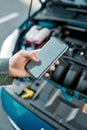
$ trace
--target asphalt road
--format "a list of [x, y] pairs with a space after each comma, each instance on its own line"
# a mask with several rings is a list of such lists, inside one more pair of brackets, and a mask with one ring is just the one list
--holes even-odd
[[26, 17], [27, 19], [28, 10], [28, 6], [26, 6], [26, 4], [21, 2], [20, 0], [0, 0], [0, 49], [1, 47], [1, 46], [5, 38], [16, 28], [25, 20]]
[[[1, 47], [3, 43], [3, 42], [6, 38], [8, 35], [12, 33], [14, 29], [18, 28], [25, 19], [27, 18], [29, 6], [30, 1], [28, 0], [0, 0], [0, 50], [1, 48]], [[1, 98], [0, 100], [0, 130], [13, 130], [12, 126], [9, 123], [7, 119], [7, 117], [3, 110], [1, 106]], [[37, 5], [36, 0], [33, 1], [35, 2], [33, 7], [35, 10], [36, 6], [34, 5]], [[1, 89], [0, 91], [1, 93]]]

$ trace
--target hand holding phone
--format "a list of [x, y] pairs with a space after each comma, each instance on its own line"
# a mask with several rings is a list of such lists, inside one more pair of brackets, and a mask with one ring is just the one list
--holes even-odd
[[38, 62], [31, 61], [27, 64], [26, 68], [27, 70], [31, 75], [32, 76], [36, 79], [39, 79], [44, 75], [51, 65], [53, 65], [56, 60], [59, 59], [68, 48], [68, 46], [62, 41], [57, 38], [53, 37], [51, 37], [49, 41], [41, 48], [40, 52], [37, 53], [37, 57], [41, 60]]

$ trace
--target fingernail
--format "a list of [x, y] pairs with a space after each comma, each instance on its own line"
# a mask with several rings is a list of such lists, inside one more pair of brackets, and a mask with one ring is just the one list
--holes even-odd
[[36, 61], [38, 62], [39, 60], [37, 57]]

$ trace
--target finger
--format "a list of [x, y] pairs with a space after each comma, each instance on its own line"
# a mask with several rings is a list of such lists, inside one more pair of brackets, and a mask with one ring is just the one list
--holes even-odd
[[36, 56], [36, 52], [33, 52], [33, 51], [29, 53], [29, 57], [31, 61], [32, 60], [36, 62], [40, 61], [38, 60], [40, 59]]
[[32, 60], [36, 62], [40, 61], [39, 60], [39, 59], [36, 55], [36, 54], [39, 50], [40, 49], [32, 51], [21, 50], [20, 52], [23, 57], [27, 59]]
[[42, 49], [38, 49], [30, 51], [30, 59], [37, 62], [40, 60], [37, 56], [36, 54]]
[[55, 70], [55, 66], [51, 66], [50, 69], [50, 71], [54, 71]]
[[55, 63], [55, 65], [58, 65], [59, 64], [59, 60], [58, 59]]
[[37, 50], [33, 50], [31, 51], [36, 54], [42, 49], [35, 49]]
[[46, 74], [43, 76], [48, 77], [50, 76], [49, 73], [44, 73]]

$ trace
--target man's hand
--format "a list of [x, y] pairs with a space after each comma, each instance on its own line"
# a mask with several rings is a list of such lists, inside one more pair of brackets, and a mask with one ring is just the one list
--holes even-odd
[[[22, 50], [18, 52], [9, 59], [9, 76], [12, 77], [29, 77], [30, 75], [25, 68], [26, 64], [31, 60], [37, 62], [39, 61], [38, 56], [37, 58], [36, 53], [40, 50], [38, 49], [36, 50], [30, 51]], [[54, 71], [55, 70], [55, 66], [51, 66], [53, 67], [50, 67], [50, 71]], [[49, 74], [47, 73], [46, 72], [45, 77], [49, 77]], [[58, 61], [54, 64], [59, 64], [59, 61]]]

